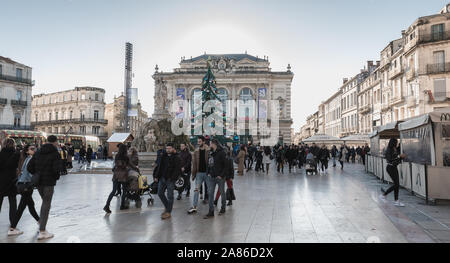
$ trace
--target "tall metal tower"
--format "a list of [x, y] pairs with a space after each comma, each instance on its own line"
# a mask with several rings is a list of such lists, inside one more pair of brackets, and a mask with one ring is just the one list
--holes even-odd
[[125, 49], [125, 77], [124, 94], [125, 98], [124, 103], [124, 128], [125, 132], [130, 132], [129, 121], [128, 113], [129, 109], [129, 90], [131, 89], [132, 85], [132, 65], [133, 49], [133, 45], [127, 41]]

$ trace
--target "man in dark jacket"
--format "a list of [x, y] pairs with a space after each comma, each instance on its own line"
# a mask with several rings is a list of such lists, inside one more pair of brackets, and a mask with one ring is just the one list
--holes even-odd
[[79, 151], [79, 156], [78, 163], [82, 162], [83, 165], [85, 161], [86, 150], [84, 145], [82, 145], [80, 150]]
[[86, 159], [89, 167], [91, 164], [92, 157], [93, 153], [93, 150], [91, 146], [92, 145], [88, 145], [87, 151], [86, 154]]
[[[8, 138], [4, 140], [2, 149], [0, 152], [0, 162], [1, 166], [0, 171], [0, 211], [3, 201], [3, 197], [8, 197], [9, 205], [9, 214], [10, 224], [13, 225], [14, 219], [16, 213], [17, 207], [16, 195], [17, 195], [16, 187], [17, 175], [16, 171], [18, 167], [20, 157], [19, 152], [16, 151], [16, 145], [14, 139]], [[15, 229], [10, 229], [7, 235], [18, 235], [24, 233]]]
[[[171, 218], [171, 212], [173, 207], [174, 197], [175, 182], [181, 175], [181, 160], [179, 156], [176, 152], [173, 143], [168, 143], [166, 147], [166, 151], [162, 155], [155, 176], [154, 180], [158, 183], [158, 195], [164, 205], [165, 209], [164, 213], [162, 213], [161, 217], [163, 220]], [[167, 198], [165, 193], [167, 189]]]
[[184, 181], [184, 189], [179, 190], [177, 200], [181, 200], [182, 191], [187, 190], [186, 197], [189, 197], [190, 193], [191, 184], [190, 183], [190, 177], [192, 160], [192, 156], [187, 147], [186, 144], [182, 143], [181, 145], [180, 143], [180, 150], [181, 150], [179, 154], [182, 162], [181, 164]]
[[209, 158], [207, 171], [209, 184], [208, 183], [209, 199], [209, 213], [203, 218], [207, 219], [213, 217], [214, 217], [214, 195], [217, 184], [221, 195], [221, 201], [222, 205], [219, 214], [220, 215], [224, 214], [226, 210], [226, 196], [225, 187], [226, 173], [227, 169], [226, 156], [225, 152], [219, 142], [215, 139], [213, 139], [210, 146], [211, 150], [210, 158]]
[[42, 204], [40, 214], [40, 231], [38, 236], [38, 240], [52, 238], [54, 235], [46, 231], [46, 226], [48, 219], [52, 199], [54, 192], [54, 188], [62, 170], [62, 161], [57, 149], [58, 145], [56, 136], [50, 135], [47, 139], [47, 143], [42, 146], [34, 155], [27, 166], [27, 171], [34, 175], [39, 175], [39, 181], [37, 187], [42, 200]]
[[327, 173], [329, 157], [330, 155], [329, 151], [325, 145], [322, 145], [322, 146], [319, 151], [318, 156], [319, 161], [320, 159], [321, 166], [321, 170], [323, 174], [325, 174]]

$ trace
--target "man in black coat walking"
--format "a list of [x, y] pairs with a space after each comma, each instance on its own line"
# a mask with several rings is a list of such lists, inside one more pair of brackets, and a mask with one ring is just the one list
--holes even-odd
[[222, 205], [219, 214], [220, 215], [224, 214], [226, 210], [226, 200], [225, 183], [227, 172], [227, 167], [226, 156], [225, 152], [219, 142], [215, 139], [213, 139], [210, 146], [211, 152], [209, 159], [208, 164], [207, 174], [209, 183], [208, 185], [209, 199], [209, 213], [203, 218], [207, 219], [213, 217], [214, 217], [214, 195], [217, 184], [221, 195], [221, 201]]
[[[160, 163], [155, 174], [154, 179], [158, 184], [158, 195], [164, 205], [165, 209], [164, 213], [162, 213], [161, 217], [163, 220], [170, 219], [173, 206], [174, 198], [175, 181], [180, 177], [182, 172], [181, 169], [181, 160], [179, 156], [176, 152], [173, 143], [168, 143], [166, 147], [166, 151], [161, 154]], [[167, 189], [167, 197], [165, 192]]]
[[52, 238], [54, 235], [46, 231], [46, 227], [50, 210], [52, 198], [54, 193], [54, 188], [56, 184], [57, 180], [59, 180], [62, 169], [62, 161], [57, 149], [58, 145], [56, 136], [50, 135], [47, 139], [47, 143], [42, 146], [34, 155], [28, 164], [27, 169], [34, 176], [38, 175], [39, 179], [37, 187], [42, 200], [42, 204], [40, 214], [40, 231], [38, 236], [38, 240]]
[[182, 143], [181, 145], [180, 143], [180, 150], [181, 150], [179, 154], [180, 157], [182, 162], [181, 166], [184, 182], [184, 187], [178, 191], [178, 195], [177, 200], [181, 200], [183, 190], [187, 190], [186, 197], [190, 197], [190, 192], [191, 186], [190, 179], [192, 160], [192, 156], [187, 147], [186, 144]]

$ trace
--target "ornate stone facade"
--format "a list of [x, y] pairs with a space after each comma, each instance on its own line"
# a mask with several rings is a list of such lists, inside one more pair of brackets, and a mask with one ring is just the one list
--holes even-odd
[[33, 96], [32, 109], [32, 125], [36, 131], [58, 134], [73, 134], [98, 136], [102, 139], [108, 139], [105, 130], [107, 123], [104, 116], [105, 110], [105, 101], [104, 103], [105, 90], [100, 88], [90, 87], [76, 87], [76, 89], [47, 94], [41, 94]]
[[32, 80], [32, 68], [14, 61], [8, 58], [0, 56], [0, 129], [7, 129], [26, 130], [30, 129], [31, 102], [32, 96], [32, 87], [34, 83]]
[[[169, 73], [159, 72], [158, 66], [153, 76], [155, 83], [155, 106], [153, 118], [157, 119], [167, 115], [174, 117], [177, 113], [172, 111], [174, 101], [184, 99], [188, 101], [189, 109], [184, 109], [185, 114], [192, 114], [192, 102], [194, 96], [198, 96], [201, 92], [201, 82], [207, 70], [207, 61], [211, 57], [211, 63], [219, 91], [219, 97], [228, 100], [238, 101], [240, 99], [254, 100], [256, 105], [258, 105], [258, 99], [264, 97], [265, 100], [278, 100], [280, 103], [280, 109], [272, 109], [269, 104], [265, 112], [263, 112], [257, 107], [249, 115], [258, 116], [263, 113], [269, 116], [272, 110], [279, 110], [281, 114], [279, 123], [280, 141], [284, 143], [291, 143], [291, 127], [292, 123], [291, 114], [291, 85], [294, 75], [290, 70], [290, 65], [285, 72], [275, 72], [270, 69], [268, 57], [260, 58], [245, 54], [225, 54], [221, 55], [205, 54], [201, 56], [189, 59], [181, 58], [180, 67]], [[245, 138], [241, 138], [241, 143], [250, 140], [256, 143], [259, 142], [258, 136], [245, 136]], [[238, 118], [239, 116], [239, 104], [238, 106]]]

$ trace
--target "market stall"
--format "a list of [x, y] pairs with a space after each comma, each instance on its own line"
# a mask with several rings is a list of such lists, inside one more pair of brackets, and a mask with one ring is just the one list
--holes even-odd
[[401, 166], [406, 174], [410, 173], [410, 180], [412, 191], [416, 194], [429, 199], [450, 199], [450, 109], [447, 108], [421, 115], [404, 122], [399, 125], [399, 129], [401, 140], [401, 152], [407, 155], [406, 162]]
[[370, 139], [369, 135], [365, 134], [354, 134], [356, 135], [351, 135], [340, 139], [349, 147], [364, 147], [365, 145], [370, 143]]
[[134, 139], [133, 135], [130, 133], [115, 133], [107, 140], [108, 146], [108, 157], [112, 157], [118, 150], [118, 145], [121, 144], [131, 145], [131, 143]]
[[303, 140], [304, 143], [310, 145], [313, 143], [320, 145], [324, 144], [329, 148], [330, 148], [334, 145], [338, 146], [343, 144], [343, 142], [340, 138], [332, 136], [321, 134], [316, 134], [307, 139]]

